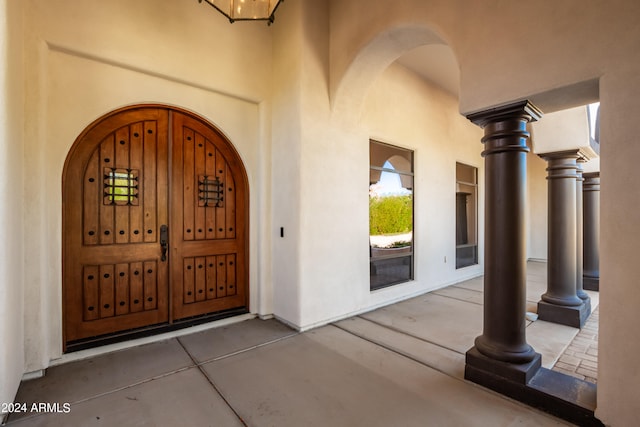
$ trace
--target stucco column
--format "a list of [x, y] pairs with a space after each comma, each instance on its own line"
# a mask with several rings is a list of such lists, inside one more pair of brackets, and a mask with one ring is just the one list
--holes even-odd
[[526, 144], [529, 134], [526, 129], [527, 123], [539, 119], [542, 114], [538, 109], [527, 101], [517, 103], [467, 116], [469, 120], [483, 128], [485, 149], [482, 154], [485, 160], [485, 242], [484, 311], [483, 334], [476, 338], [474, 347], [466, 353], [465, 378], [492, 388], [497, 376], [507, 381], [525, 384], [540, 368], [540, 355], [525, 341], [526, 285], [525, 215], [526, 207], [526, 156], [529, 150]]
[[587, 160], [582, 157], [577, 160], [577, 167], [576, 171], [577, 175], [576, 188], [576, 216], [577, 224], [576, 228], [577, 232], [576, 239], [576, 257], [577, 261], [576, 270], [576, 291], [577, 295], [583, 302], [586, 306], [589, 313], [591, 312], [591, 301], [589, 295], [583, 290], [583, 246], [584, 242], [583, 219], [584, 206], [583, 197], [583, 183], [584, 181], [582, 164]]
[[599, 251], [600, 247], [599, 243], [600, 221], [600, 172], [584, 173], [585, 182], [583, 187], [584, 203], [584, 262], [583, 275], [584, 289], [598, 291], [600, 274], [599, 271]]
[[547, 290], [538, 304], [538, 314], [540, 319], [575, 327], [582, 327], [588, 315], [584, 301], [577, 296], [577, 212], [576, 191], [578, 150], [542, 154], [541, 157], [548, 162], [548, 259]]

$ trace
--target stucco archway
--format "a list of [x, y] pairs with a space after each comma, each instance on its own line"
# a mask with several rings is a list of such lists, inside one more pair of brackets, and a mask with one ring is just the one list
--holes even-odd
[[418, 24], [407, 24], [405, 25], [396, 25], [378, 33], [356, 53], [344, 72], [340, 75], [332, 75], [332, 81], [337, 82], [331, 86], [332, 115], [346, 121], [351, 119], [357, 121], [360, 116], [362, 104], [369, 88], [380, 74], [403, 54], [424, 45], [448, 45], [444, 39], [426, 25]]

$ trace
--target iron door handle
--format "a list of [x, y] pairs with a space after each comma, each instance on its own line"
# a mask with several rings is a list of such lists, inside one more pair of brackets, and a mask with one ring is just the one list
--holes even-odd
[[168, 226], [166, 225], [161, 225], [160, 230], [160, 238], [161, 252], [161, 261], [165, 262], [167, 258], [168, 244]]

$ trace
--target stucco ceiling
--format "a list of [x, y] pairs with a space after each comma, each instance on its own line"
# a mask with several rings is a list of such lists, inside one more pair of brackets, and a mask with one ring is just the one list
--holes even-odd
[[397, 62], [409, 69], [414, 71], [425, 79], [431, 81], [456, 97], [459, 97], [459, 84], [460, 74], [458, 64], [454, 54], [449, 46], [432, 44], [419, 47], [405, 54], [398, 58]]

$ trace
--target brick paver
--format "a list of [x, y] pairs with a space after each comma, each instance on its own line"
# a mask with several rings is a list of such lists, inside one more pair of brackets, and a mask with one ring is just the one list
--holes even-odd
[[597, 307], [592, 313], [586, 323], [555, 364], [552, 370], [567, 374], [592, 383], [597, 383], [597, 367], [598, 345], [598, 323], [599, 313]]

